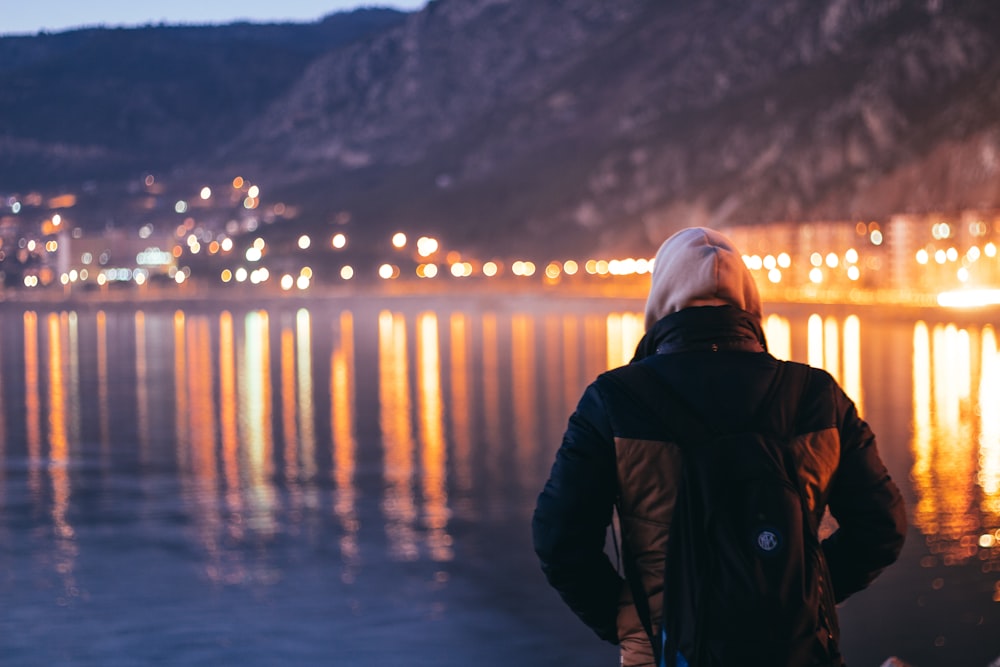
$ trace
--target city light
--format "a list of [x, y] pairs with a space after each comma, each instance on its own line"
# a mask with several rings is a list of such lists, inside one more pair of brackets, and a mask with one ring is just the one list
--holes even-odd
[[393, 246], [398, 249], [405, 247], [407, 240], [405, 233], [401, 232], [396, 232], [392, 237], [391, 242]]
[[211, 198], [212, 191], [211, 191], [210, 187], [206, 186], [201, 189], [200, 194], [200, 198], [203, 200], [207, 200]]
[[420, 237], [416, 243], [418, 255], [422, 257], [428, 257], [436, 252], [439, 248], [439, 244], [436, 239], [428, 237]]
[[950, 224], [943, 222], [932, 224], [931, 232], [934, 239], [939, 240], [950, 238], [952, 234]]
[[970, 308], [1000, 305], [1000, 289], [970, 289], [968, 290], [960, 290], [948, 291], [940, 293], [937, 298], [938, 304], [944, 307], [959, 308]]
[[337, 233], [332, 237], [331, 242], [332, 247], [336, 249], [341, 249], [345, 247], [347, 243], [347, 238], [345, 234], [341, 233]]
[[528, 277], [534, 275], [536, 268], [533, 262], [518, 260], [511, 265], [511, 271], [515, 276]]
[[346, 265], [340, 269], [340, 275], [341, 279], [346, 280], [351, 280], [354, 276], [354, 269], [350, 265]]
[[311, 238], [307, 235], [301, 235], [298, 240], [297, 245], [301, 250], [305, 250], [309, 248], [311, 244]]
[[579, 269], [579, 266], [576, 261], [572, 260], [568, 260], [563, 263], [562, 269], [564, 273], [571, 276], [576, 275]]
[[499, 267], [497, 263], [493, 261], [488, 261], [483, 265], [482, 270], [483, 274], [487, 277], [493, 277], [497, 275], [499, 271]]

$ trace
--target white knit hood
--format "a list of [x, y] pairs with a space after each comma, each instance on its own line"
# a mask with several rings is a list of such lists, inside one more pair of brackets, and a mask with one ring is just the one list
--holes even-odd
[[707, 228], [694, 227], [681, 230], [666, 240], [656, 254], [650, 290], [645, 309], [645, 327], [647, 331], [660, 319], [667, 315], [691, 306], [713, 306], [730, 305], [748, 312], [760, 321], [762, 317], [761, 300], [753, 277], [745, 265], [740, 252], [725, 235]]

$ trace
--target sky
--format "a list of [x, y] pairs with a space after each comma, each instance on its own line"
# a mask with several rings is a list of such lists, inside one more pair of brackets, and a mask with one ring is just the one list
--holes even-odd
[[285, 0], [54, 0], [0, 0], [0, 34], [32, 34], [41, 30], [56, 32], [83, 26], [132, 26], [161, 23], [185, 24], [227, 23], [245, 20], [256, 22], [278, 22], [283, 21], [310, 22], [337, 11], [344, 11], [363, 6], [377, 5], [412, 11], [423, 7], [427, 0]]

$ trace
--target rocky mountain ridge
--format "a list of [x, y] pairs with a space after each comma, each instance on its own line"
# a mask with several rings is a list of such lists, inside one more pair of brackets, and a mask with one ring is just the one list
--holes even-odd
[[[178, 177], [196, 180], [237, 169], [262, 174], [278, 195], [302, 207], [291, 228], [324, 227], [338, 212], [349, 211], [361, 231], [374, 235], [399, 226], [428, 229], [467, 244], [631, 250], [647, 247], [677, 227], [690, 224], [723, 225], [777, 220], [874, 219], [900, 212], [999, 207], [1000, 185], [1000, 5], [986, 0], [949, 3], [938, 0], [771, 0], [754, 4], [723, 0], [660, 2], [652, 0], [432, 0], [425, 9], [348, 43], [310, 55], [281, 93], [262, 100], [220, 135], [199, 135], [199, 150], [171, 164]], [[82, 141], [64, 148], [99, 163], [110, 142]], [[3, 147], [36, 140], [0, 131]], [[11, 161], [0, 158], [0, 183], [12, 171]]]

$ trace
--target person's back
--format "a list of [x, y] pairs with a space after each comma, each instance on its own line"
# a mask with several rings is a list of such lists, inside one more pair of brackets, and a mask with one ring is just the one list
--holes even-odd
[[[762, 416], [778, 415], [790, 428], [789, 460], [808, 510], [817, 521], [828, 505], [841, 527], [823, 546], [833, 590], [819, 593], [819, 598], [840, 600], [862, 588], [899, 555], [906, 527], [902, 499], [880, 460], [871, 431], [831, 376], [818, 368], [805, 370], [795, 400], [761, 406], [782, 363], [766, 352], [757, 290], [739, 255], [724, 236], [706, 229], [687, 229], [668, 239], [658, 252], [646, 314], [647, 333], [639, 345], [632, 367], [643, 366], [653, 382], [636, 383], [632, 369], [612, 370], [589, 386], [571, 420], [547, 485], [540, 496], [533, 521], [535, 547], [547, 577], [575, 613], [604, 639], [621, 643], [623, 665], [653, 665], [651, 635], [660, 638], [666, 553], [684, 466], [681, 438], [655, 407], [664, 395], [679, 396], [693, 417], [722, 432], [755, 429]], [[803, 658], [794, 664], [839, 665], [835, 609], [823, 610], [815, 658]], [[604, 536], [616, 504], [621, 518], [622, 546], [631, 585], [624, 582], [603, 552]], [[726, 636], [712, 638], [725, 656]], [[633, 589], [644, 595], [638, 607], [632, 603]]]

